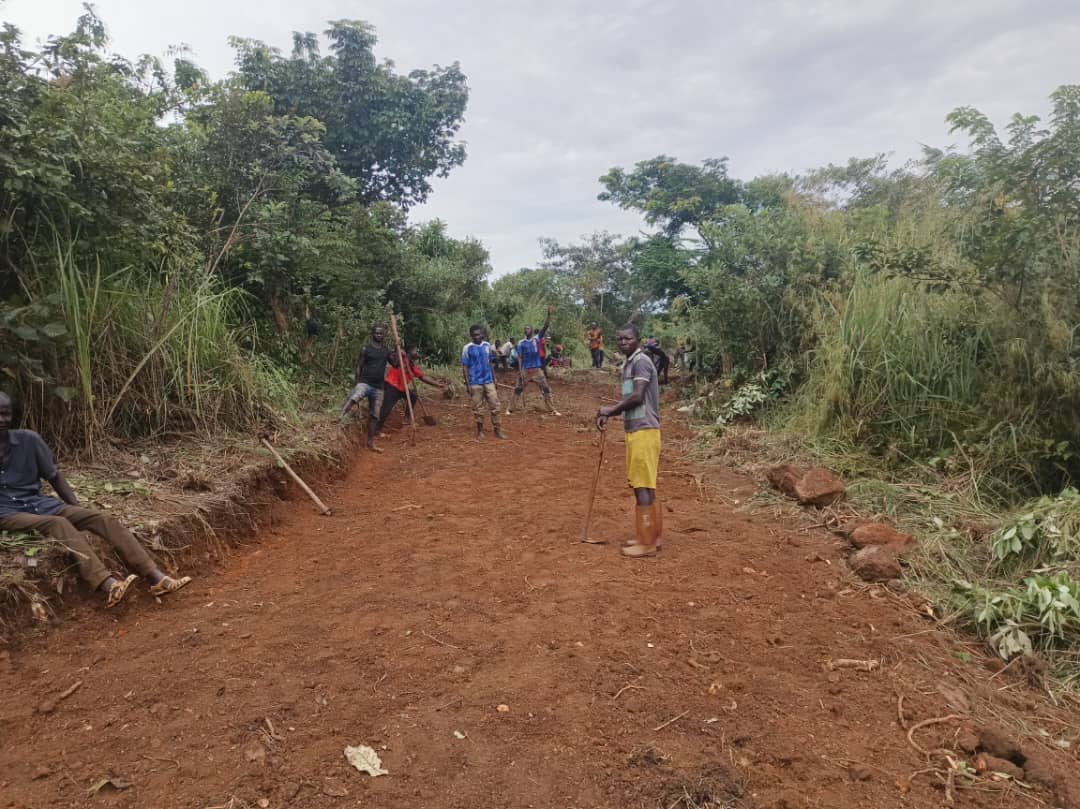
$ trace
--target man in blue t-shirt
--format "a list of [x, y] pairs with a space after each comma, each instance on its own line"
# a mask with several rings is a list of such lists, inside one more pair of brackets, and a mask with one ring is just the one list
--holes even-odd
[[473, 325], [470, 329], [470, 342], [464, 346], [461, 357], [465, 385], [470, 397], [475, 420], [478, 440], [484, 439], [484, 404], [488, 407], [494, 433], [500, 439], [506, 438], [501, 429], [499, 412], [500, 406], [491, 362], [492, 354], [492, 347], [486, 340], [486, 329], [480, 325]]
[[549, 328], [554, 306], [549, 304], [546, 320], [540, 330], [534, 334], [533, 326], [526, 326], [524, 339], [519, 342], [517, 348], [519, 364], [519, 374], [518, 383], [514, 390], [512, 401], [506, 412], [507, 416], [522, 406], [522, 395], [526, 386], [531, 382], [535, 382], [541, 389], [545, 403], [552, 415], [561, 415], [555, 408], [552, 401], [551, 391], [542, 368], [542, 359], [540, 355], [540, 343]]

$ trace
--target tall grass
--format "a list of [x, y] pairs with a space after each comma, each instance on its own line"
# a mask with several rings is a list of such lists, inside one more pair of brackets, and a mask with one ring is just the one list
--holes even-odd
[[105, 436], [138, 437], [193, 429], [246, 428], [266, 415], [264, 402], [281, 396], [285, 380], [269, 377], [240, 343], [253, 341], [232, 324], [245, 321], [241, 291], [222, 288], [216, 277], [199, 270], [179, 267], [150, 273], [131, 268], [109, 270], [96, 261], [89, 266], [78, 263], [73, 245], [57, 240], [52, 274], [36, 269], [37, 294], [59, 293], [68, 334], [53, 353], [54, 376], [80, 393], [65, 407], [54, 401], [36, 403], [53, 417], [43, 427], [65, 445], [85, 445], [92, 452], [95, 441]]
[[978, 301], [962, 293], [929, 294], [903, 278], [861, 277], [854, 285], [834, 327], [825, 329], [826, 338], [816, 358], [806, 404], [812, 408], [815, 428], [822, 431], [839, 431], [880, 451], [935, 451], [952, 443], [957, 431], [974, 422], [995, 350], [995, 328]]

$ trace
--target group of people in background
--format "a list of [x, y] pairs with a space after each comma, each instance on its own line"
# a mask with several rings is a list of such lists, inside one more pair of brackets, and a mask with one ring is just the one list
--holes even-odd
[[[667, 381], [670, 359], [653, 337], [642, 341], [638, 328], [630, 323], [617, 331], [616, 340], [620, 351], [626, 358], [621, 367], [621, 396], [617, 404], [598, 408], [595, 419], [597, 429], [604, 430], [611, 417], [622, 416], [625, 433], [627, 482], [635, 497], [633, 538], [620, 549], [623, 555], [636, 558], [653, 556], [662, 548], [663, 512], [656, 490], [660, 456], [659, 383]], [[523, 339], [508, 349], [488, 341], [486, 326], [473, 324], [461, 353], [462, 377], [471, 402], [477, 440], [485, 439], [485, 424], [489, 419], [494, 436], [503, 440], [502, 417], [522, 408], [525, 389], [533, 383], [540, 389], [546, 409], [553, 415], [562, 415], [556, 410], [544, 368], [542, 351], [555, 307], [549, 305], [544, 324], [538, 329], [526, 325]], [[413, 348], [400, 355], [386, 347], [384, 327], [374, 327], [371, 341], [362, 351], [357, 361], [355, 386], [342, 411], [343, 417], [366, 399], [369, 411], [368, 448], [375, 449], [373, 443], [397, 401], [410, 397], [409, 384], [415, 379], [443, 387], [426, 379], [417, 364], [418, 353]], [[518, 365], [518, 381], [507, 409], [502, 411], [495, 375], [500, 359], [514, 355]], [[594, 321], [587, 333], [594, 368], [604, 367], [603, 332]]]
[[[478, 440], [484, 438], [485, 412], [490, 416], [493, 433], [499, 438], [505, 438], [500, 421], [501, 408], [494, 373], [496, 367], [507, 367], [511, 355], [517, 364], [518, 380], [505, 416], [522, 408], [525, 389], [532, 383], [540, 389], [546, 407], [551, 415], [561, 415], [555, 407], [545, 368], [553, 354], [547, 348], [547, 336], [554, 307], [550, 305], [543, 326], [538, 329], [526, 325], [523, 339], [513, 346], [508, 340], [501, 348], [488, 342], [486, 327], [478, 324], [470, 327], [470, 341], [462, 349], [461, 360], [464, 383], [472, 404]], [[414, 347], [391, 348], [386, 343], [386, 327], [378, 324], [372, 328], [371, 339], [358, 356], [354, 377], [354, 387], [340, 412], [343, 419], [366, 402], [368, 414], [367, 446], [371, 451], [382, 452], [374, 443], [382, 434], [387, 419], [399, 401], [408, 400], [411, 406], [416, 401], [412, 383], [416, 380], [443, 390], [445, 383], [428, 380], [419, 366], [419, 351]], [[408, 410], [405, 415], [406, 424], [411, 416]]]
[[[653, 363], [659, 376], [659, 384], [669, 384], [669, 370], [671, 363], [669, 356], [661, 347], [659, 341], [652, 337], [647, 337], [641, 349], [644, 353]], [[595, 321], [590, 323], [586, 335], [591, 356], [592, 368], [597, 369], [602, 368], [605, 357], [603, 337], [603, 331]]]
[[[519, 343], [515, 343], [511, 340], [500, 341], [495, 337], [489, 341], [492, 349], [491, 358], [493, 368], [497, 371], [519, 370], [521, 366]], [[564, 348], [561, 344], [553, 343], [546, 334], [537, 340], [537, 346], [542, 368], [546, 375], [547, 368], [553, 363], [558, 364], [563, 357]], [[538, 335], [542, 330], [533, 326], [533, 332]]]
[[[490, 418], [494, 434], [499, 438], [505, 438], [500, 422], [500, 404], [495, 379], [496, 353], [503, 353], [487, 341], [487, 331], [483, 325], [477, 324], [470, 327], [470, 341], [462, 349], [461, 362], [464, 382], [471, 401], [478, 439], [484, 439], [485, 409]], [[525, 326], [524, 338], [512, 347], [518, 366], [518, 380], [505, 416], [522, 407], [524, 391], [529, 384], [535, 384], [540, 388], [545, 405], [552, 415], [561, 415], [555, 407], [545, 369], [545, 356], [544, 347], [554, 307], [549, 305], [544, 325], [537, 331], [531, 326]]]

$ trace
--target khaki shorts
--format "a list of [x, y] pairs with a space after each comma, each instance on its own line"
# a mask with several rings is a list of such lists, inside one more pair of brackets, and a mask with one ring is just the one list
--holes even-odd
[[627, 478], [628, 485], [632, 488], [656, 489], [657, 485], [661, 440], [659, 429], [643, 429], [625, 433]]

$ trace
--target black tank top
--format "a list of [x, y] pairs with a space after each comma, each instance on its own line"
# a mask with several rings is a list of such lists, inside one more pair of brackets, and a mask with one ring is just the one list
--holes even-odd
[[381, 346], [367, 345], [364, 350], [359, 381], [375, 388], [382, 388], [389, 354], [389, 350], [385, 345]]

